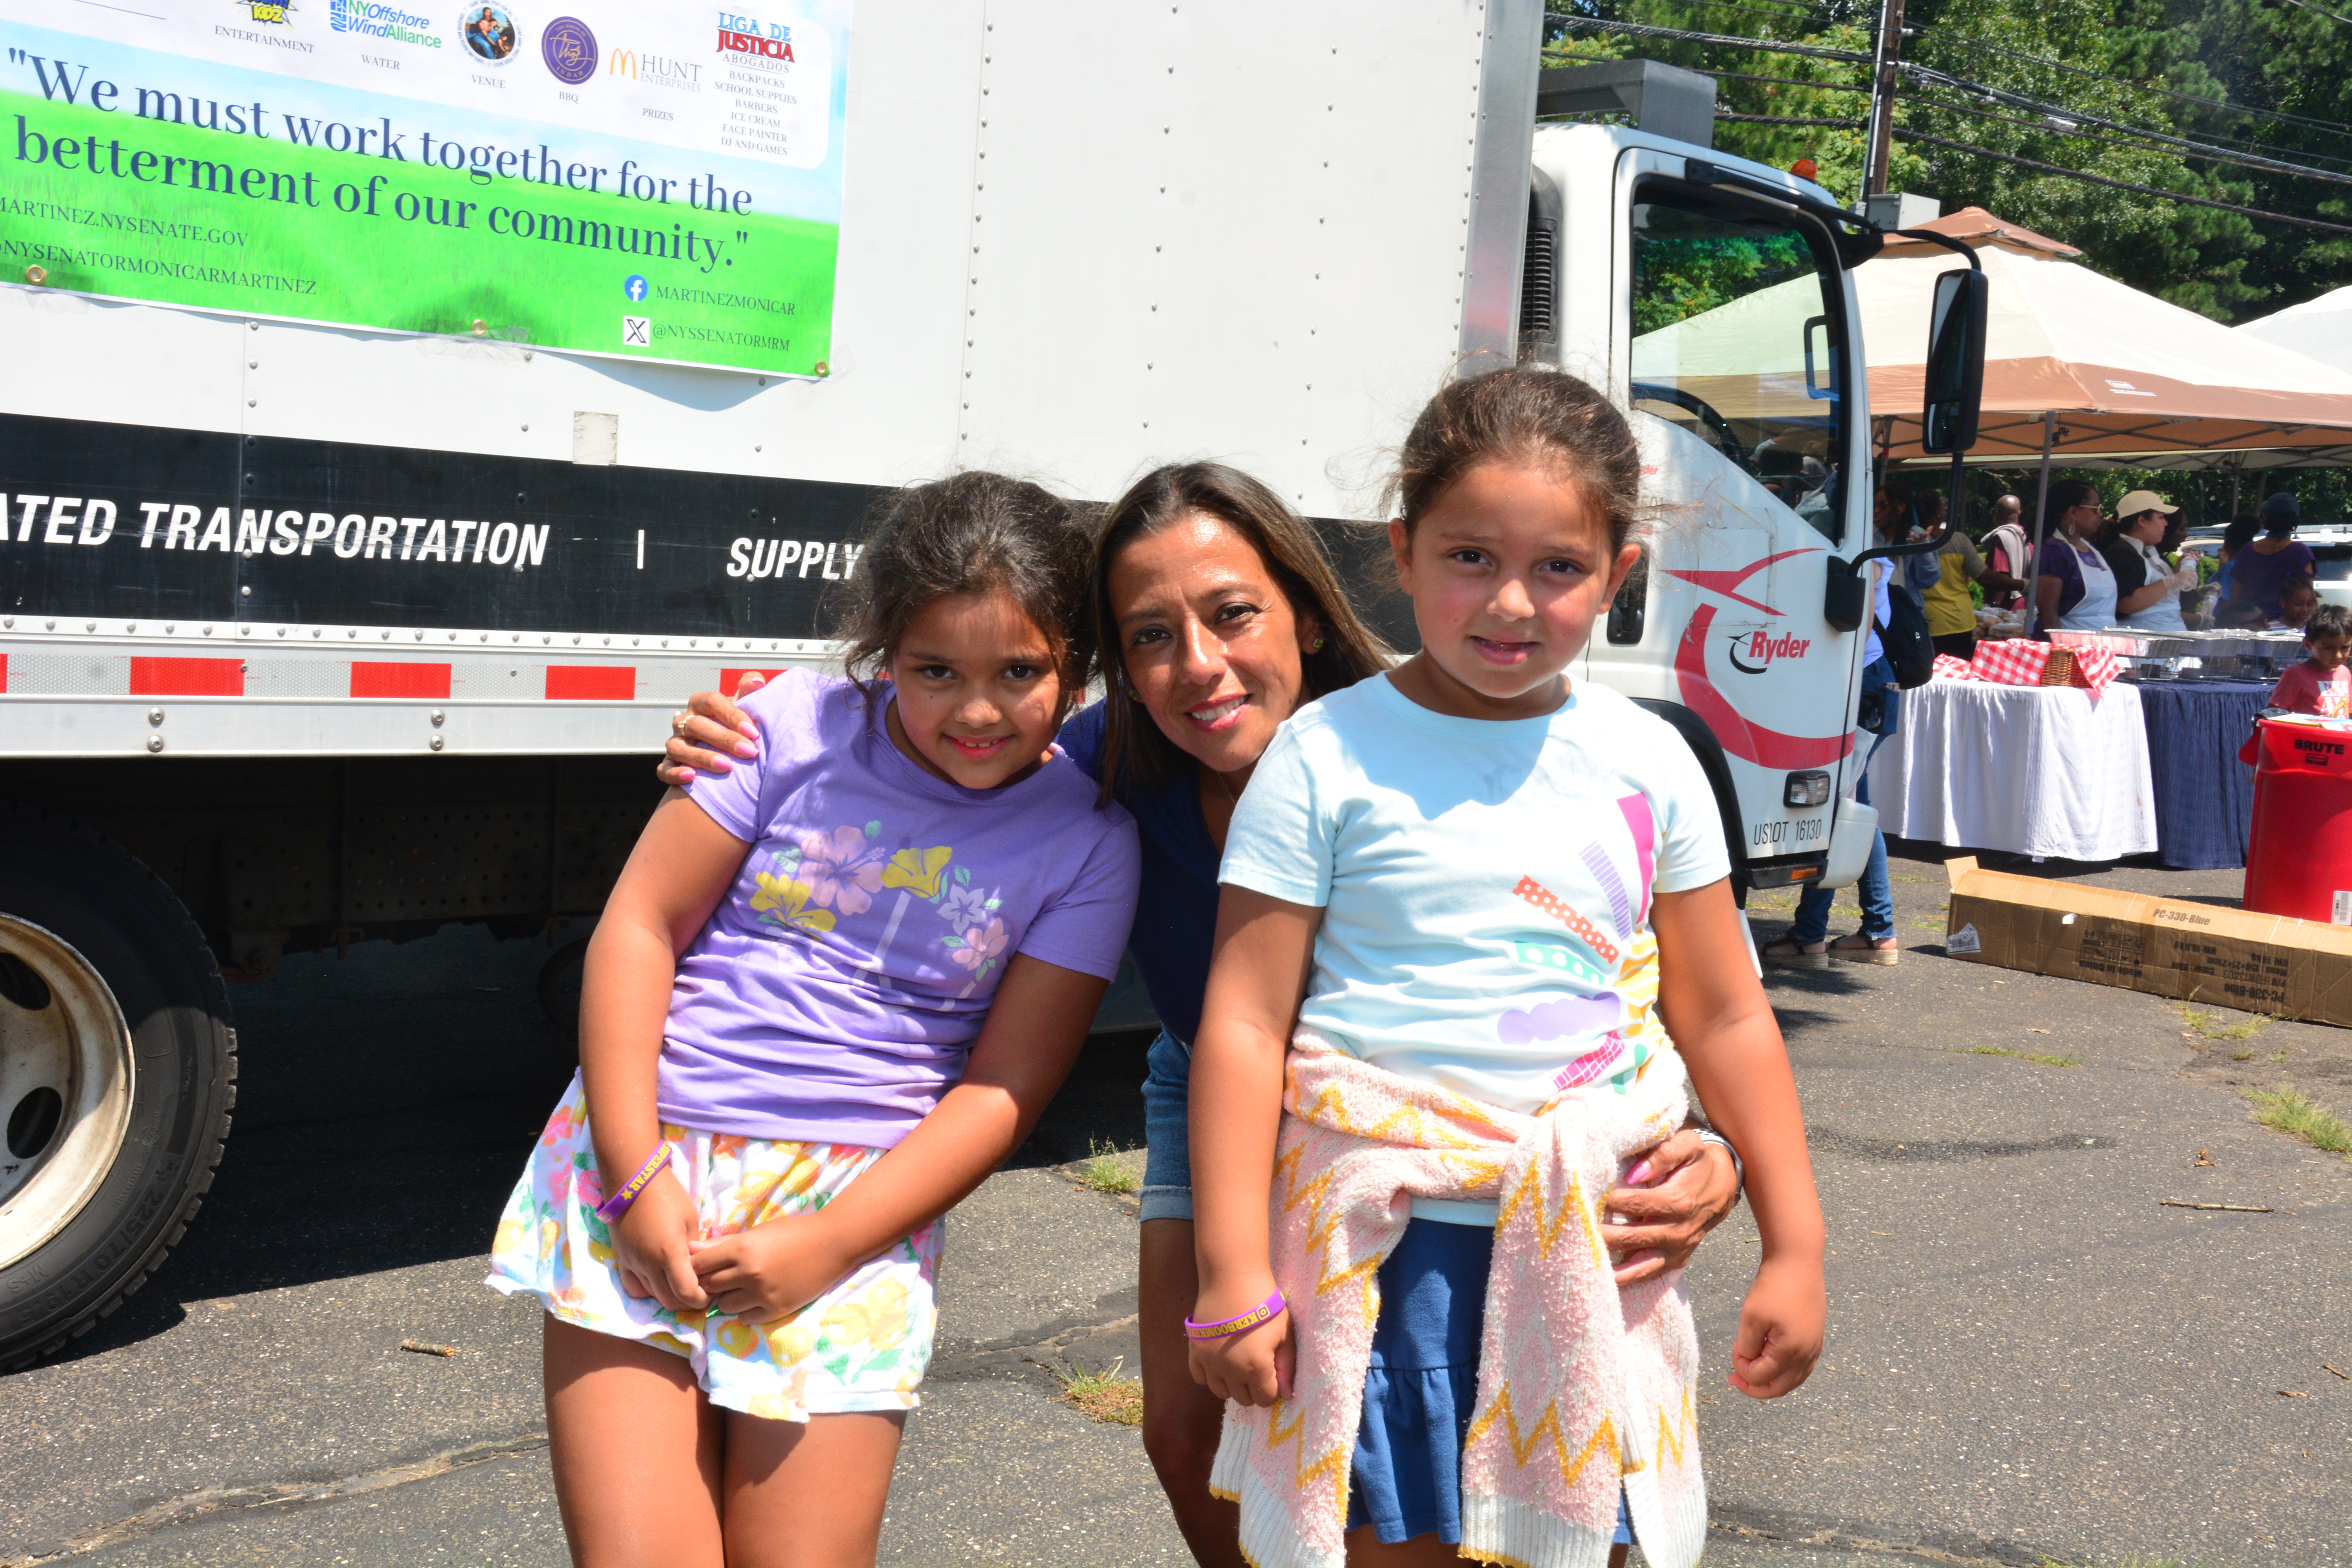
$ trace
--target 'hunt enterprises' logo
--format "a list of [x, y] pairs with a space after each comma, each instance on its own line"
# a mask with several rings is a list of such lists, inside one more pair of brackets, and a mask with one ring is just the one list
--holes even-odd
[[607, 67], [607, 74], [630, 78], [648, 84], [698, 94], [700, 64], [625, 48], [614, 50]]
[[260, 24], [289, 26], [289, 14], [297, 7], [285, 0], [230, 0], [233, 7], [247, 14], [251, 21]]
[[378, 3], [374, 0], [329, 0], [329, 16], [331, 30], [436, 49], [442, 47], [443, 38], [429, 30], [433, 25], [428, 17], [405, 12], [394, 5]]

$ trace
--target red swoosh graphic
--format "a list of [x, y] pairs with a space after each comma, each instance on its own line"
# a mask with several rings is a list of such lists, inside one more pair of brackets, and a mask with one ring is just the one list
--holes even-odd
[[1676, 650], [1675, 664], [1682, 701], [1706, 722], [1727, 752], [1761, 766], [1775, 769], [1796, 769], [1821, 766], [1837, 762], [1852, 750], [1852, 736], [1800, 737], [1761, 728], [1739, 714], [1706, 674], [1705, 643], [1712, 631], [1715, 605], [1699, 608], [1686, 627]]
[[1780, 560], [1818, 552], [1818, 547], [1789, 551], [1766, 557], [1738, 570], [1688, 570], [1663, 569], [1665, 574], [1676, 577], [1771, 616], [1780, 616], [1782, 613], [1769, 605], [1744, 596], [1735, 591], [1741, 583], [1759, 570]]

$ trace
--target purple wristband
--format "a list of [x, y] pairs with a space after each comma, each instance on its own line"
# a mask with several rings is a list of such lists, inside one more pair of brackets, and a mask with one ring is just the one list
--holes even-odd
[[622, 1216], [656, 1175], [667, 1167], [673, 1154], [673, 1146], [665, 1141], [659, 1142], [626, 1184], [598, 1205], [594, 1212], [598, 1217], [609, 1223]]
[[1286, 1308], [1286, 1301], [1278, 1287], [1269, 1297], [1256, 1306], [1228, 1319], [1207, 1323], [1198, 1322], [1187, 1316], [1184, 1324], [1186, 1339], [1195, 1341], [1215, 1340], [1241, 1333], [1269, 1321]]

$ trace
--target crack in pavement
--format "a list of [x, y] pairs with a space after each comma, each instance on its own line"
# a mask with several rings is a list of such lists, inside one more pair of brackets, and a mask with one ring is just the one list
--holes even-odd
[[311, 1505], [393, 1489], [443, 1476], [471, 1466], [543, 1448], [549, 1444], [546, 1432], [534, 1432], [512, 1438], [468, 1445], [410, 1463], [320, 1482], [268, 1483], [238, 1488], [209, 1489], [161, 1501], [129, 1516], [88, 1529], [47, 1549], [0, 1559], [0, 1568], [35, 1568], [148, 1536], [165, 1529], [216, 1514], [260, 1508]]
[[2121, 1142], [2111, 1134], [2092, 1135], [2071, 1131], [2032, 1141], [1936, 1141], [1920, 1139], [1900, 1142], [1853, 1136], [1822, 1127], [1807, 1126], [1806, 1134], [1809, 1148], [1862, 1160], [1899, 1163], [1936, 1163], [2008, 1157], [2063, 1150], [2081, 1151], [2094, 1148], [2113, 1153]]
[[2002, 1542], [1952, 1540], [1950, 1549], [1920, 1542], [1904, 1542], [1854, 1533], [1839, 1526], [1798, 1521], [1775, 1512], [1734, 1507], [1710, 1507], [1709, 1533], [1720, 1536], [1781, 1544], [1855, 1552], [1947, 1565], [1950, 1568], [2038, 1568], [2052, 1562], [2049, 1553]]
[[1072, 1323], [1066, 1320], [1061, 1331], [1032, 1342], [1011, 1345], [998, 1344], [935, 1357], [925, 1373], [925, 1382], [950, 1384], [984, 1378], [1035, 1381], [1039, 1373], [1024, 1368], [1043, 1366], [1042, 1356], [1069, 1352], [1086, 1339], [1134, 1327], [1139, 1321], [1139, 1314], [1130, 1313], [1120, 1317]]

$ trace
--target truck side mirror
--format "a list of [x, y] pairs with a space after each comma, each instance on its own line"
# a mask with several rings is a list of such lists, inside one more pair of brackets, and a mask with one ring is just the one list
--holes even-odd
[[1922, 449], [1928, 454], [1958, 454], [1970, 449], [1978, 439], [1987, 331], [1989, 281], [1984, 272], [1972, 268], [1948, 271], [1937, 278], [1932, 304], [1923, 401]]

